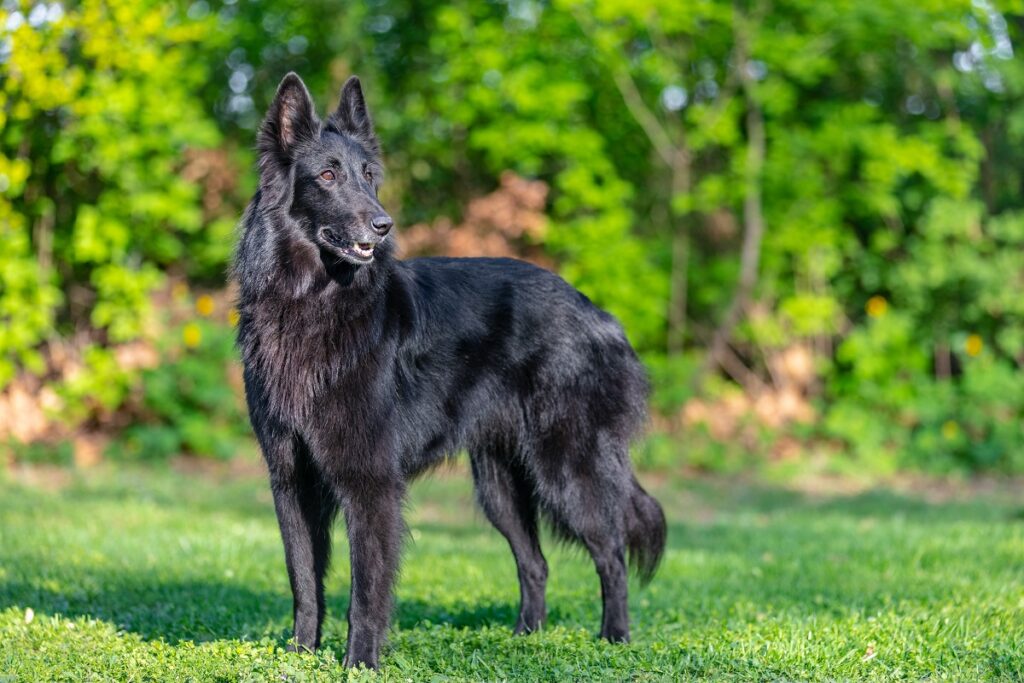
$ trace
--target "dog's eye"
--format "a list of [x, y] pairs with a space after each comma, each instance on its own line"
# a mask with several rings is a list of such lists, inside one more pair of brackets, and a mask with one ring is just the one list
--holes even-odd
[[328, 169], [321, 172], [319, 177], [324, 180], [329, 182], [335, 180], [336, 177], [334, 172]]
[[365, 177], [367, 181], [372, 182], [374, 178], [373, 173], [370, 169], [366, 168], [368, 169], [364, 169], [364, 177]]

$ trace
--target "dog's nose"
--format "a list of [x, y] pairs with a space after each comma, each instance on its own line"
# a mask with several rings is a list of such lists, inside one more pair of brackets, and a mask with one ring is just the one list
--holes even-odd
[[380, 215], [371, 219], [371, 226], [376, 233], [382, 236], [386, 235], [389, 232], [393, 225], [393, 221], [391, 217], [387, 215]]

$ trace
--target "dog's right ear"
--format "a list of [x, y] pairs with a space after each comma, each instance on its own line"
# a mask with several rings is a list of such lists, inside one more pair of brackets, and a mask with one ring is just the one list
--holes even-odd
[[296, 144], [301, 141], [314, 138], [317, 130], [317, 120], [312, 99], [305, 85], [299, 76], [293, 72], [289, 72], [281, 82], [261, 128], [259, 136], [259, 149], [264, 154], [272, 154], [280, 161], [291, 160]]

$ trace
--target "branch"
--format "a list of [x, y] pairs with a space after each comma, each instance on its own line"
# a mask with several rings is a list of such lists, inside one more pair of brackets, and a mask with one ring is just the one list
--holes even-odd
[[[747, 394], [755, 396], [764, 392], [767, 388], [766, 384], [756, 373], [752, 371], [729, 345], [725, 344], [721, 348], [714, 351], [716, 355], [715, 359], [719, 366], [738, 384], [742, 386]], [[708, 339], [708, 332], [691, 320], [691, 327], [699, 339], [706, 343]]]
[[[677, 149], [668, 133], [652, 110], [648, 107], [628, 70], [620, 65], [624, 58], [619, 54], [615, 64], [608, 63], [614, 81], [629, 111], [644, 131], [659, 156], [668, 167], [673, 168], [676, 161]], [[578, 24], [594, 45], [599, 45], [595, 39], [593, 25], [575, 8], [573, 14]]]
[[666, 165], [671, 168], [675, 165], [677, 151], [668, 134], [652, 111], [646, 105], [631, 75], [625, 70], [615, 65], [612, 69], [613, 78], [628, 109], [645, 132], [655, 149]]

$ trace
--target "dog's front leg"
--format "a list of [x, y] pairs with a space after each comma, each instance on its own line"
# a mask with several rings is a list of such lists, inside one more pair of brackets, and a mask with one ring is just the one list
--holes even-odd
[[269, 413], [262, 387], [252, 375], [246, 373], [246, 384], [251, 420], [268, 467], [275, 508], [284, 546], [286, 564], [293, 597], [294, 639], [288, 650], [313, 651], [319, 647], [325, 608], [323, 586], [329, 560], [331, 526], [337, 506], [334, 493], [321, 476], [306, 445], [295, 432]]
[[309, 460], [304, 447], [289, 438], [275, 444], [268, 439], [263, 440], [268, 462], [275, 507], [285, 550], [286, 563], [293, 596], [294, 640], [288, 650], [315, 651], [320, 645], [321, 627], [324, 617], [324, 581], [330, 554], [330, 532], [336, 505], [332, 495], [319, 481], [319, 474]]
[[344, 507], [350, 545], [351, 577], [348, 642], [345, 664], [354, 667], [362, 664], [374, 669], [378, 667], [380, 650], [386, 637], [392, 606], [392, 591], [398, 567], [403, 526], [401, 509], [405, 486], [397, 477], [395, 481], [358, 481], [345, 488]]

